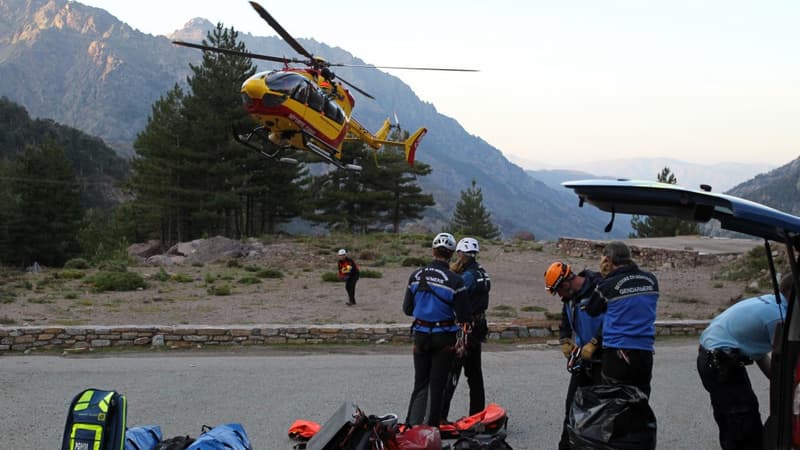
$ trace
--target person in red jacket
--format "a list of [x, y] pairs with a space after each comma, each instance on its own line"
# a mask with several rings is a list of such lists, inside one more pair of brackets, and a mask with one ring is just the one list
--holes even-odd
[[346, 285], [345, 286], [349, 298], [346, 304], [351, 306], [356, 304], [355, 293], [355, 287], [359, 277], [359, 270], [358, 266], [354, 260], [347, 256], [347, 251], [341, 248], [338, 252], [338, 276], [340, 280], [346, 280]]

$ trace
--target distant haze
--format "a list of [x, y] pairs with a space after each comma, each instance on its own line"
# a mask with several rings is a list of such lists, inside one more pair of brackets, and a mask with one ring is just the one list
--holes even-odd
[[566, 170], [584, 172], [598, 177], [609, 178], [620, 178], [650, 180], [656, 180], [658, 175], [664, 167], [669, 167], [677, 180], [677, 184], [685, 187], [698, 189], [701, 184], [711, 185], [714, 192], [723, 192], [758, 175], [770, 171], [779, 165], [775, 164], [720, 163], [716, 164], [699, 164], [667, 158], [642, 158], [620, 159], [587, 162], [583, 161], [573, 161], [563, 167], [548, 167], [544, 168], [532, 162], [510, 157], [511, 161], [529, 171]]

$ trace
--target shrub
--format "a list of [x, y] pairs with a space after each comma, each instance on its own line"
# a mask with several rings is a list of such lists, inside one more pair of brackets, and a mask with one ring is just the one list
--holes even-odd
[[238, 283], [247, 285], [258, 284], [262, 282], [259, 278], [252, 276], [246, 276], [239, 279]]
[[12, 319], [7, 316], [4, 316], [0, 317], [0, 325], [11, 325], [16, 324], [16, 320]]
[[253, 265], [249, 265], [244, 267], [244, 270], [250, 272], [257, 272], [261, 269], [259, 266]]
[[374, 260], [378, 258], [378, 256], [377, 252], [370, 250], [365, 250], [359, 253], [359, 259], [366, 260]]
[[526, 241], [534, 241], [535, 237], [533, 233], [529, 231], [517, 231], [512, 237], [513, 240]]
[[193, 277], [187, 274], [183, 273], [177, 273], [172, 276], [171, 279], [176, 282], [183, 283], [193, 282]]
[[279, 269], [269, 268], [261, 269], [254, 275], [260, 278], [283, 278], [283, 273]]
[[405, 267], [420, 267], [427, 266], [430, 262], [430, 260], [426, 258], [416, 257], [408, 257], [403, 259], [401, 264]]
[[547, 308], [540, 306], [525, 306], [521, 308], [521, 311], [526, 312], [546, 312]]
[[100, 271], [92, 277], [87, 280], [93, 284], [96, 292], [115, 291], [130, 291], [147, 287], [144, 279], [137, 273], [132, 272], [106, 271]]
[[88, 261], [83, 258], [74, 258], [67, 261], [64, 265], [64, 269], [87, 269], [90, 267]]
[[218, 296], [225, 296], [230, 295], [232, 291], [230, 286], [227, 284], [216, 286], [212, 286], [207, 289], [208, 294]]
[[110, 272], [127, 272], [128, 262], [124, 260], [109, 260], [101, 263], [98, 267], [99, 271]]
[[340, 280], [337, 273], [333, 272], [324, 272], [321, 277], [323, 282], [339, 282], [343, 280]]
[[212, 274], [208, 272], [207, 272], [204, 277], [205, 283], [208, 284], [213, 284], [216, 279], [216, 277]]
[[560, 312], [545, 312], [545, 317], [550, 320], [559, 321], [562, 319], [562, 313]]
[[158, 270], [160, 271], [153, 275], [153, 279], [163, 282], [168, 281], [170, 278], [169, 274], [165, 271], [163, 267]]
[[367, 278], [382, 278], [382, 273], [378, 271], [370, 270], [362, 270], [360, 272], [359, 271], [360, 277]]
[[66, 269], [55, 273], [55, 278], [60, 279], [79, 279], [84, 277], [84, 273], [80, 270], [74, 269]]
[[241, 267], [241, 263], [236, 259], [231, 259], [227, 261], [226, 266], [230, 268], [237, 268]]
[[66, 293], [64, 296], [65, 299], [76, 299], [78, 298], [78, 294], [73, 292], [68, 292], [70, 293]]
[[12, 303], [14, 302], [17, 295], [15, 292], [8, 290], [4, 290], [0, 289], [0, 304], [7, 304]]

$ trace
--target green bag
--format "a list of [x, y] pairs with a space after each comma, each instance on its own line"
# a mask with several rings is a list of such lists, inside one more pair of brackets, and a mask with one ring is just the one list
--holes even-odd
[[62, 441], [62, 450], [123, 450], [126, 426], [127, 405], [126, 396], [113, 391], [94, 389], [86, 389], [74, 397], [69, 409]]

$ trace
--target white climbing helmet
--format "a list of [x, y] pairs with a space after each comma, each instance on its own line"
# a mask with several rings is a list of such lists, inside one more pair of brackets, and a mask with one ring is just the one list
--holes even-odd
[[477, 253], [480, 251], [478, 242], [475, 238], [465, 237], [460, 240], [456, 246], [456, 250], [467, 253], [473, 253], [471, 252]]

